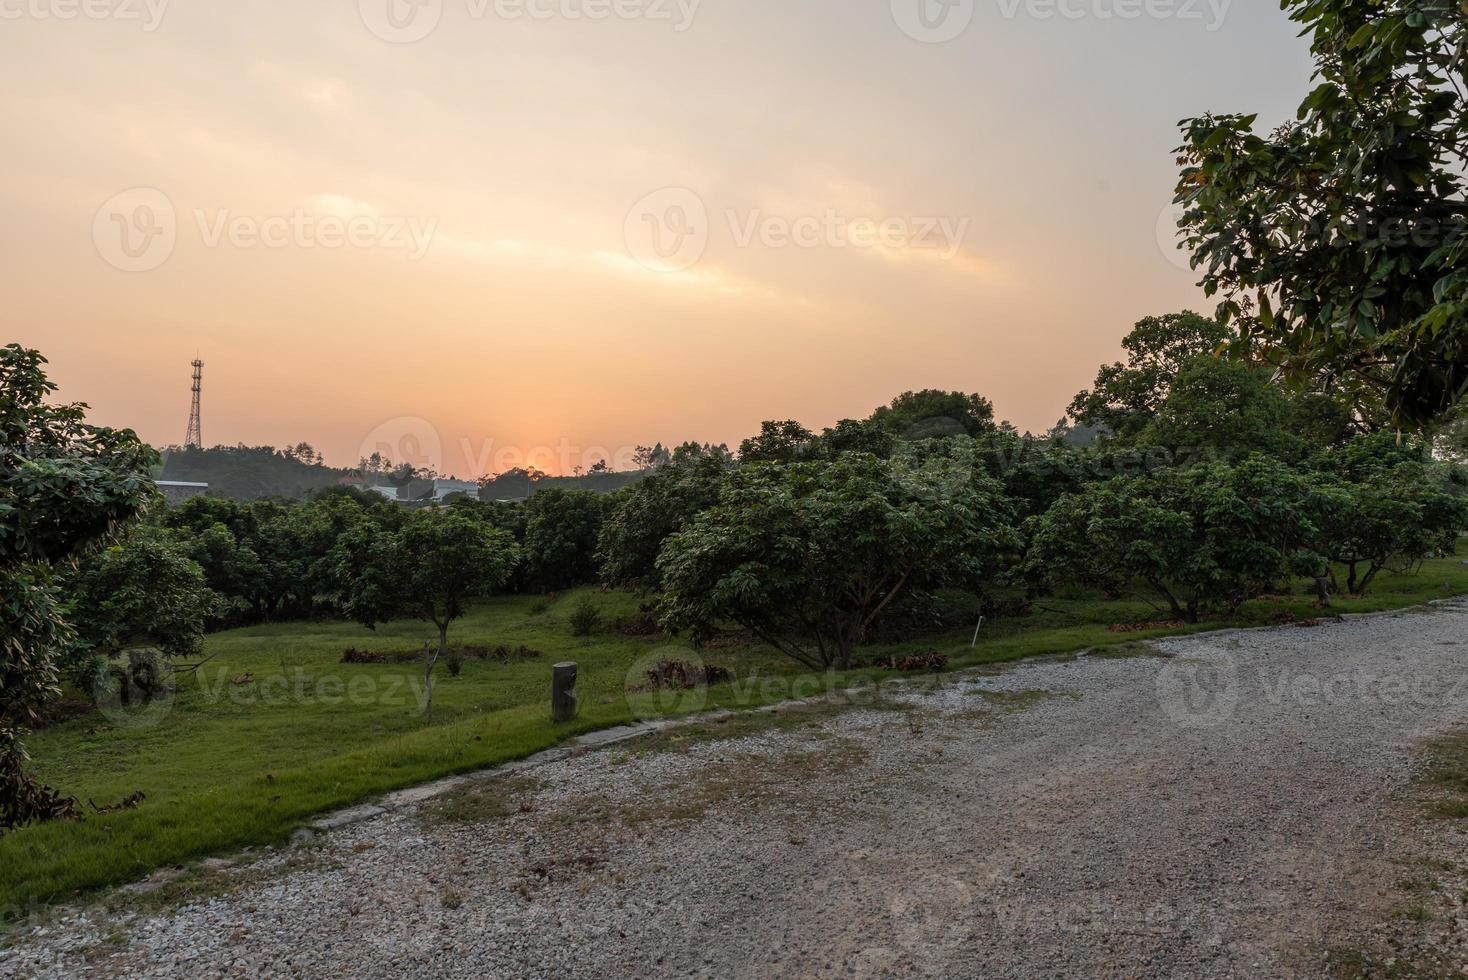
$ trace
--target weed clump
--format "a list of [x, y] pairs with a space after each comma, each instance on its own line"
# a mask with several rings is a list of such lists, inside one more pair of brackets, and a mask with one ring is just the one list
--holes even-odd
[[601, 622], [601, 612], [589, 597], [582, 597], [576, 604], [569, 615], [568, 619], [573, 635], [581, 637], [590, 636], [596, 632]]

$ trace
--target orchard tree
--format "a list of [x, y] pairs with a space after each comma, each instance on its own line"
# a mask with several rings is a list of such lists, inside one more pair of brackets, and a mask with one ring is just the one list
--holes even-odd
[[928, 389], [903, 393], [886, 406], [878, 408], [868, 421], [901, 439], [918, 440], [933, 438], [948, 438], [958, 435], [976, 436], [996, 430], [992, 402], [976, 394]]
[[426, 715], [431, 722], [433, 668], [446, 651], [449, 626], [464, 614], [470, 601], [489, 594], [507, 582], [520, 558], [520, 550], [509, 532], [492, 526], [465, 508], [429, 509], [414, 512], [399, 530], [391, 534], [367, 524], [344, 537], [336, 556], [341, 577], [352, 584], [346, 606], [355, 618], [370, 628], [403, 614], [432, 623], [438, 629], [438, 645], [426, 655], [427, 696]]
[[1468, 498], [1449, 489], [1431, 468], [1415, 463], [1402, 463], [1392, 468], [1374, 471], [1363, 479], [1351, 482], [1326, 480], [1319, 489], [1312, 512], [1316, 532], [1314, 550], [1347, 569], [1346, 591], [1363, 596], [1382, 570], [1411, 568], [1431, 554], [1453, 552], [1459, 534], [1468, 526]]
[[668, 461], [637, 483], [613, 495], [599, 535], [596, 555], [602, 582], [610, 586], [635, 585], [648, 590], [658, 590], [662, 579], [656, 560], [666, 538], [685, 527], [698, 513], [717, 502], [720, 488], [733, 463], [727, 451], [721, 448], [708, 449], [690, 442], [677, 448]]
[[1031, 543], [1025, 567], [1035, 581], [1052, 584], [1075, 580], [1113, 592], [1142, 591], [1161, 597], [1175, 617], [1197, 623], [1204, 608], [1232, 608], [1270, 588], [1297, 569], [1300, 554], [1315, 532], [1309, 521], [1312, 489], [1304, 476], [1277, 460], [1257, 455], [1237, 465], [1215, 462], [1137, 477], [1127, 476], [1093, 484], [1063, 497], [1029, 528]]
[[820, 454], [829, 457], [851, 452], [864, 453], [884, 458], [891, 457], [898, 444], [897, 436], [882, 426], [872, 422], [847, 419], [840, 421], [834, 426], [824, 430], [818, 440]]
[[525, 504], [525, 528], [523, 542], [527, 579], [532, 586], [543, 591], [559, 590], [594, 581], [597, 574], [595, 552], [605, 510], [603, 496], [592, 491], [551, 489], [538, 493]]
[[55, 584], [55, 572], [113, 536], [123, 524], [135, 518], [157, 491], [148, 473], [158, 462], [157, 455], [130, 432], [87, 425], [83, 404], [51, 405], [45, 401], [56, 388], [44, 375], [45, 359], [37, 352], [12, 344], [0, 349], [0, 829], [70, 813], [74, 804], [36, 783], [22, 771], [26, 757], [22, 740], [45, 701], [57, 694], [56, 654], [73, 640], [74, 632], [65, 619], [62, 598]]
[[762, 423], [760, 435], [743, 440], [739, 449], [740, 462], [752, 463], [759, 462], [794, 462], [812, 452], [816, 436], [812, 432], [796, 421], [767, 421]]
[[[76, 631], [76, 640], [68, 656], [69, 675], [78, 686], [89, 686], [106, 662], [142, 647], [175, 658], [197, 655], [202, 647], [206, 621], [213, 616], [220, 598], [207, 587], [203, 570], [189, 557], [186, 548], [165, 531], [139, 527], [112, 546], [87, 555], [63, 582], [68, 601], [68, 620]], [[145, 696], [155, 688], [160, 678], [135, 678]], [[151, 655], [142, 659], [138, 668], [156, 676], [158, 666]], [[134, 679], [131, 664], [122, 679], [125, 685]]]
[[1173, 380], [1166, 395], [1136, 441], [1139, 446], [1163, 446], [1178, 459], [1187, 461], [1191, 458], [1230, 458], [1258, 451], [1283, 458], [1297, 458], [1304, 450], [1303, 442], [1287, 430], [1292, 406], [1282, 391], [1273, 385], [1264, 371], [1240, 362], [1203, 357], [1186, 364]]
[[1042, 514], [1065, 493], [1074, 491], [1093, 478], [1092, 470], [1106, 458], [1099, 453], [1074, 448], [1058, 440], [1037, 439], [1004, 432], [993, 432], [974, 441], [978, 459], [983, 469], [1001, 483], [1019, 518], [1024, 519]]
[[830, 461], [745, 465], [732, 472], [716, 504], [668, 539], [657, 562], [666, 592], [662, 605], [663, 623], [672, 630], [687, 630], [696, 642], [707, 638], [723, 623], [736, 623], [811, 669], [850, 668], [853, 651], [883, 612], [904, 595], [950, 583], [977, 584], [993, 574], [1001, 558], [1019, 546], [1009, 520], [1009, 506], [1000, 487], [969, 459], [883, 460], [853, 453]]
[[1420, 438], [1388, 432], [1379, 432], [1354, 438], [1342, 445], [1317, 454], [1310, 462], [1316, 470], [1333, 476], [1342, 482], [1354, 484], [1366, 481], [1380, 474], [1406, 464], [1426, 465], [1431, 459], [1431, 445]]
[[1468, 393], [1468, 218], [1462, 163], [1468, 151], [1468, 115], [1462, 100], [1468, 81], [1468, 9], [1458, 0], [1285, 0], [1284, 6], [1310, 36], [1317, 85], [1301, 103], [1297, 119], [1265, 135], [1256, 134], [1254, 115], [1209, 115], [1184, 121], [1177, 201], [1185, 209], [1180, 224], [1206, 293], [1221, 295], [1220, 317], [1240, 325], [1239, 351], [1306, 375], [1376, 387], [1400, 426], [1421, 430]]

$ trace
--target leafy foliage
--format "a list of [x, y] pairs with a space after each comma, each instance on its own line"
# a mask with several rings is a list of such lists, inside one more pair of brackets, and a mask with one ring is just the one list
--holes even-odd
[[1241, 326], [1240, 351], [1288, 366], [1304, 376], [1367, 384], [1380, 390], [1399, 425], [1423, 428], [1468, 392], [1468, 270], [1464, 266], [1468, 216], [1461, 163], [1468, 145], [1468, 116], [1462, 104], [1468, 11], [1456, 0], [1284, 0], [1292, 16], [1310, 35], [1318, 85], [1301, 103], [1297, 120], [1264, 137], [1254, 133], [1255, 115], [1213, 115], [1185, 120], [1177, 201], [1186, 208], [1181, 224], [1207, 294], [1222, 294], [1220, 316]]
[[816, 438], [815, 434], [796, 421], [765, 421], [762, 425], [760, 434], [743, 441], [739, 449], [739, 460], [746, 463], [773, 462], [793, 462], [809, 454]]
[[196, 655], [202, 647], [206, 623], [219, 599], [206, 585], [203, 570], [189, 558], [184, 545], [156, 529], [140, 528], [110, 547], [84, 558], [63, 583], [68, 601], [67, 617], [78, 637], [69, 656], [74, 678], [82, 682], [94, 674], [98, 658], [112, 658], [133, 647], [147, 646], [173, 658]]
[[579, 637], [584, 637], [593, 635], [599, 627], [601, 620], [601, 614], [599, 609], [589, 596], [582, 596], [573, 607], [568, 617], [568, 622], [571, 627], [572, 634]]
[[62, 599], [54, 583], [54, 568], [71, 562], [137, 516], [156, 491], [147, 474], [158, 459], [132, 432], [87, 425], [84, 404], [50, 405], [45, 400], [56, 389], [44, 373], [45, 359], [37, 352], [13, 344], [0, 349], [0, 801], [0, 826], [8, 827], [54, 815], [67, 809], [54, 794], [35, 786], [24, 773], [23, 733], [37, 722], [39, 707], [57, 691], [56, 652], [72, 640], [73, 630], [64, 619]]
[[440, 652], [446, 645], [449, 624], [464, 614], [468, 600], [488, 594], [506, 583], [520, 559], [520, 550], [510, 532], [491, 526], [465, 508], [426, 509], [412, 513], [398, 531], [389, 533], [377, 525], [364, 524], [343, 537], [333, 556], [340, 580], [346, 584], [347, 606], [354, 618], [370, 628], [404, 614], [433, 623], [438, 628]]
[[928, 389], [914, 392], [910, 391], [895, 398], [889, 405], [878, 408], [869, 420], [871, 424], [903, 439], [910, 440], [951, 437], [957, 435], [977, 436], [995, 430], [993, 405], [988, 399], [976, 394]]
[[693, 520], [698, 513], [717, 502], [720, 487], [732, 465], [732, 459], [722, 450], [709, 451], [693, 442], [677, 448], [670, 460], [638, 483], [622, 491], [615, 497], [598, 538], [597, 558], [602, 581], [611, 586], [632, 585], [655, 590], [662, 582], [656, 559], [665, 540]]
[[1047, 513], [1033, 522], [1026, 569], [1036, 580], [1049, 583], [1075, 581], [1096, 585], [1114, 594], [1140, 589], [1163, 598], [1173, 615], [1195, 623], [1204, 608], [1232, 608], [1287, 577], [1315, 530], [1309, 522], [1311, 487], [1305, 476], [1277, 460], [1257, 455], [1237, 465], [1219, 461], [1137, 477], [1118, 477], [1065, 496]]
[[393, 530], [401, 525], [407, 514], [399, 506], [372, 494], [336, 488], [301, 504], [195, 497], [163, 513], [163, 525], [178, 532], [188, 543], [189, 556], [203, 568], [208, 586], [223, 598], [217, 621], [230, 624], [303, 616], [323, 611], [340, 614], [342, 585], [334, 576], [329, 556], [339, 539], [361, 523]]
[[1382, 570], [1411, 567], [1430, 555], [1453, 553], [1460, 530], [1468, 525], [1468, 497], [1453, 491], [1422, 463], [1404, 462], [1388, 468], [1379, 468], [1351, 481], [1323, 478], [1311, 512], [1316, 529], [1315, 550], [1347, 568], [1346, 590], [1350, 593], [1363, 596]]
[[1080, 392], [1073, 400], [1069, 409], [1070, 416], [1084, 425], [1104, 427], [1114, 438], [1127, 442], [1135, 440], [1154, 419], [1180, 373], [1197, 359], [1211, 356], [1234, 335], [1233, 331], [1213, 320], [1188, 311], [1140, 320], [1121, 342], [1128, 355], [1126, 363], [1118, 362], [1101, 368], [1092, 389]]
[[1205, 356], [1185, 365], [1177, 375], [1152, 419], [1138, 437], [1139, 446], [1156, 445], [1169, 450], [1174, 459], [1227, 458], [1258, 451], [1286, 459], [1298, 458], [1305, 450], [1304, 442], [1287, 430], [1292, 408], [1288, 400], [1262, 370], [1239, 362]]
[[708, 637], [719, 623], [736, 622], [795, 659], [813, 668], [850, 667], [852, 651], [883, 611], [903, 593], [955, 582], [978, 583], [995, 572], [1000, 555], [1019, 546], [1002, 489], [976, 466], [973, 455], [890, 461], [855, 453], [829, 461], [745, 465], [732, 472], [716, 503], [668, 540], [657, 563], [664, 579], [663, 623], [673, 630], [688, 630], [697, 641]]
[[523, 537], [527, 580], [532, 587], [541, 591], [555, 591], [595, 580], [597, 574], [596, 549], [605, 511], [604, 497], [593, 492], [552, 489], [539, 492], [524, 504], [525, 527]]

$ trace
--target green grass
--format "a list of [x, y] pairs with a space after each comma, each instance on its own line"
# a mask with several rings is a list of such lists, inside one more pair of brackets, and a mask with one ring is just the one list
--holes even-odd
[[1432, 802], [1432, 811], [1440, 817], [1457, 820], [1468, 819], [1468, 731], [1458, 731], [1435, 741], [1428, 749], [1427, 782], [1438, 790]]
[[[458, 678], [439, 665], [432, 725], [423, 722], [421, 668], [411, 665], [342, 665], [346, 647], [388, 651], [419, 649], [432, 628], [415, 622], [394, 623], [372, 632], [343, 623], [289, 623], [213, 634], [205, 647], [211, 659], [192, 679], [186, 676], [162, 716], [82, 716], [28, 738], [35, 775], [67, 794], [105, 806], [141, 790], [147, 798], [135, 809], [21, 829], [0, 838], [0, 921], [146, 875], [158, 868], [255, 845], [280, 843], [312, 816], [405, 786], [522, 757], [583, 732], [647, 717], [723, 707], [738, 708], [803, 697], [889, 676], [876, 669], [814, 677], [765, 647], [714, 647], [703, 658], [733, 669], [736, 681], [684, 696], [627, 695], [629, 669], [643, 658], [690, 656], [673, 641], [605, 633], [575, 638], [565, 620], [580, 595], [590, 595], [609, 619], [634, 613], [636, 597], [581, 589], [548, 606], [538, 597], [509, 597], [484, 603], [452, 627], [451, 644], [530, 645], [545, 657], [508, 663], [466, 661]], [[868, 654], [939, 649], [956, 668], [1101, 647], [1120, 647], [1163, 636], [1318, 615], [1305, 596], [1252, 601], [1232, 621], [1118, 634], [1108, 625], [1168, 619], [1147, 604], [1081, 597], [1046, 599], [1027, 617], [986, 623], [971, 649], [972, 630], [872, 647]], [[1337, 612], [1377, 611], [1468, 592], [1468, 570], [1457, 558], [1428, 562], [1418, 575], [1381, 577], [1368, 599], [1338, 601]], [[569, 725], [553, 726], [548, 717], [550, 665], [564, 659], [580, 663], [581, 715]]]

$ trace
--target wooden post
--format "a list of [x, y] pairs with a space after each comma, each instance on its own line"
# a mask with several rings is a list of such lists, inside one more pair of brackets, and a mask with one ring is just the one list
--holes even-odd
[[553, 671], [552, 696], [552, 716], [555, 723], [563, 723], [571, 720], [577, 715], [578, 701], [575, 689], [578, 667], [574, 662], [555, 664]]

